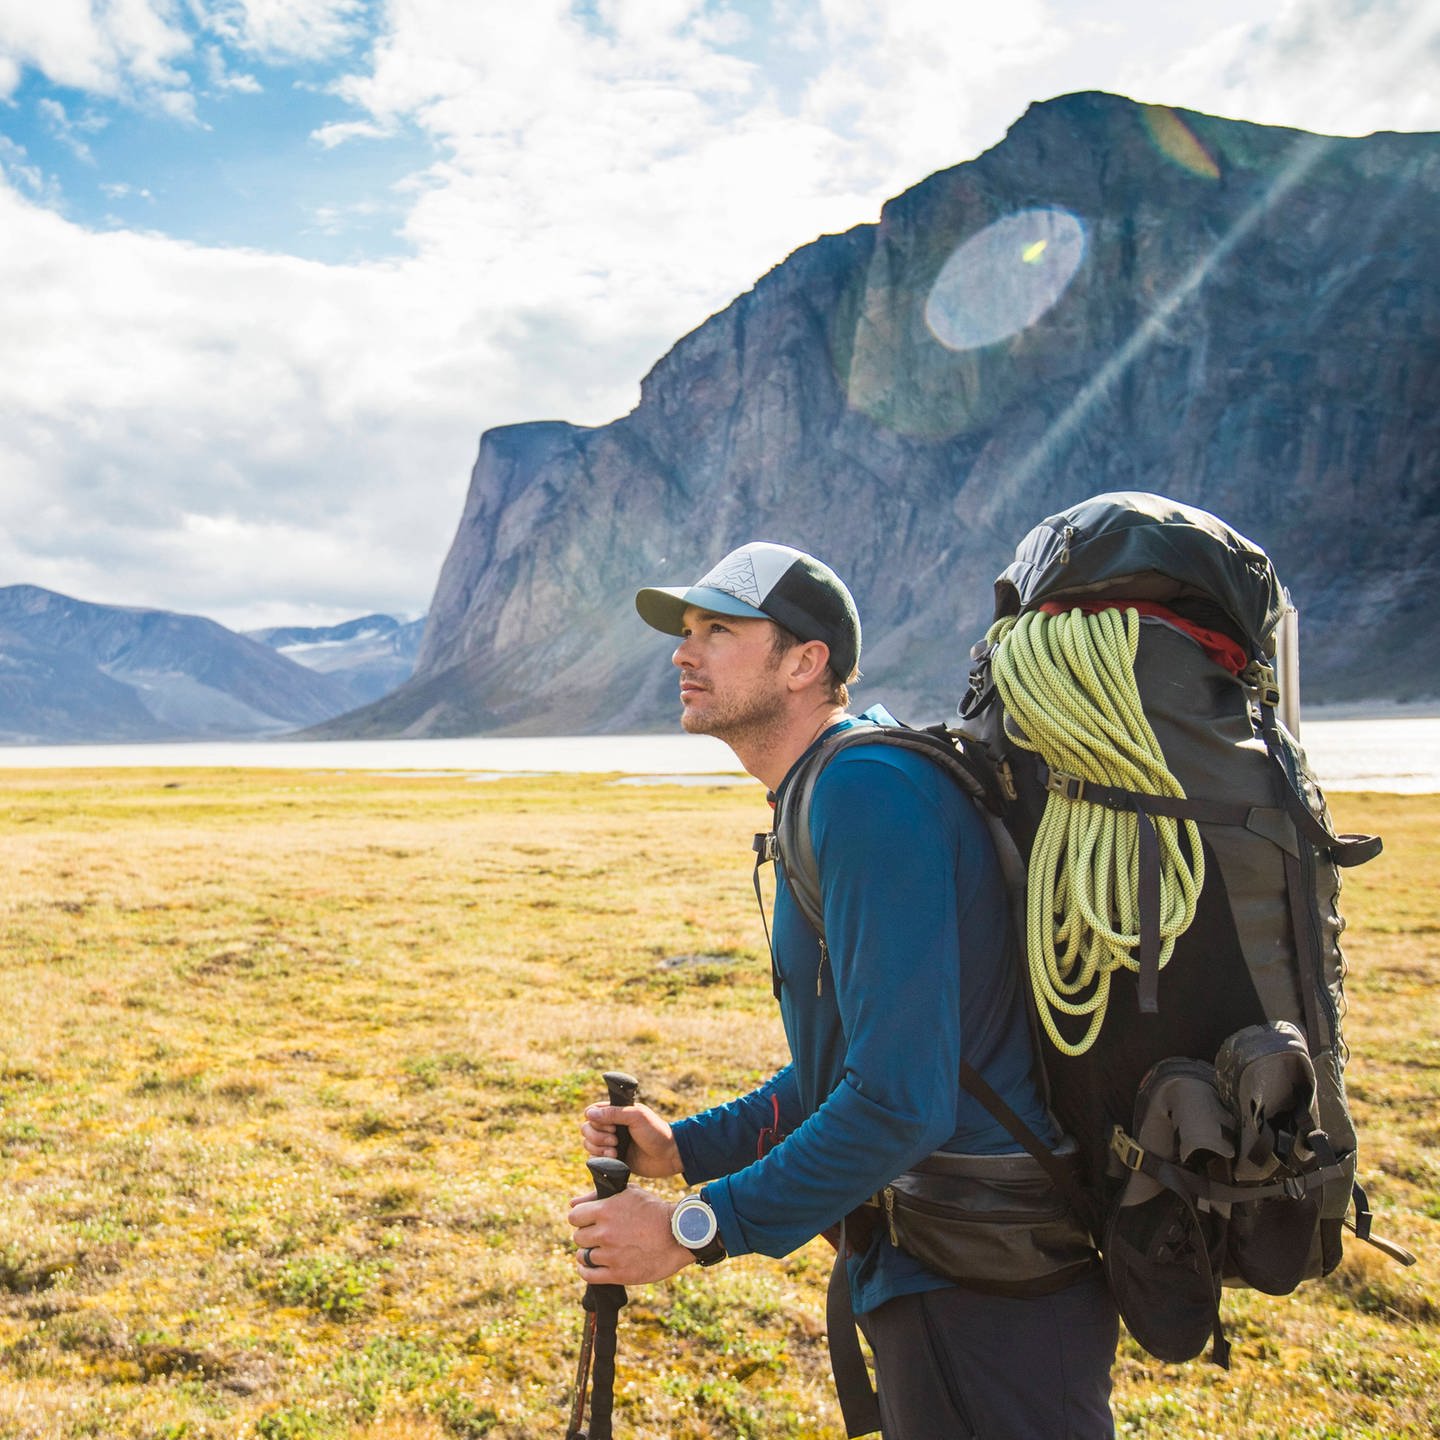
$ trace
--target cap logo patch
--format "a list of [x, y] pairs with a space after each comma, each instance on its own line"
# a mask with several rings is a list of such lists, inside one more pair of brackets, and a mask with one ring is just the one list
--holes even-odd
[[699, 588], [711, 588], [721, 590], [757, 608], [761, 606], [762, 598], [753, 564], [747, 554], [740, 552], [729, 556], [697, 583]]

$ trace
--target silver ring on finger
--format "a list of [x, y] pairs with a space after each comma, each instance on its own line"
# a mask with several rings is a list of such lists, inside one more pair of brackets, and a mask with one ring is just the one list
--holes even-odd
[[593, 1255], [593, 1251], [594, 1247], [585, 1247], [580, 1250], [580, 1257], [582, 1265], [586, 1268], [594, 1268]]

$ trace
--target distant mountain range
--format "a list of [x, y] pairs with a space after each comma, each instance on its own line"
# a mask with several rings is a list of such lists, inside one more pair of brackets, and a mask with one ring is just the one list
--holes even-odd
[[242, 632], [248, 637], [270, 647], [283, 656], [311, 670], [342, 680], [349, 692], [349, 708], [378, 699], [405, 681], [412, 673], [424, 631], [425, 618], [405, 623], [389, 615], [373, 614], [328, 627], [275, 627]]
[[688, 584], [733, 546], [755, 538], [792, 543], [826, 558], [853, 586], [866, 627], [860, 702], [881, 698], [914, 723], [947, 717], [965, 685], [968, 651], [990, 619], [992, 581], [1030, 527], [1069, 503], [1106, 490], [1152, 490], [1214, 511], [1269, 551], [1300, 609], [1306, 702], [1440, 696], [1440, 265], [1440, 135], [1390, 134], [1339, 140], [1088, 93], [1034, 105], [991, 152], [929, 178], [885, 206], [879, 222], [808, 244], [670, 350], [644, 379], [635, 411], [601, 428], [554, 421], [497, 428], [483, 435], [461, 522], [441, 573], [414, 676], [380, 701], [317, 727], [324, 736], [637, 731], [673, 726], [678, 708], [666, 645], [632, 611], [638, 584]]
[[382, 615], [322, 630], [257, 632], [261, 638], [246, 637], [202, 617], [157, 610], [93, 604], [29, 585], [0, 586], [0, 744], [145, 742], [166, 740], [266, 737], [312, 725], [382, 694], [387, 683], [403, 681], [416, 651], [422, 621], [407, 625]]

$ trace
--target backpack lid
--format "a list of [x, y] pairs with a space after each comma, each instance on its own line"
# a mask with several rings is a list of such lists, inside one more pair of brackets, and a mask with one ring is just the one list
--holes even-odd
[[1235, 626], [1235, 637], [1256, 654], [1270, 651], [1269, 641], [1285, 608], [1285, 595], [1267, 554], [1254, 543], [1208, 512], [1147, 492], [1113, 492], [1094, 496], [1045, 519], [1019, 543], [1014, 561], [995, 580], [995, 618], [1030, 610], [1046, 600], [1083, 595], [1142, 598], [1168, 603], [1193, 599], [1216, 604]]

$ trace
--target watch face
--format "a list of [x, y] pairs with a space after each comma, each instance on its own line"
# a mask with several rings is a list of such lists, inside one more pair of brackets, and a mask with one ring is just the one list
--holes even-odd
[[716, 1232], [717, 1224], [714, 1214], [702, 1202], [681, 1206], [674, 1214], [674, 1230], [681, 1243], [689, 1248], [698, 1249], [707, 1244]]

